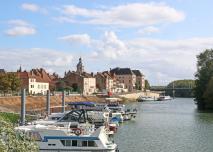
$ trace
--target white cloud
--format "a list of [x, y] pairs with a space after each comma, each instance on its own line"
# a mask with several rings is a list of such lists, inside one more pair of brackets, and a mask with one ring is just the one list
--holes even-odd
[[112, 32], [105, 32], [104, 37], [102, 40], [95, 42], [98, 44], [92, 46], [93, 53], [90, 54], [91, 59], [92, 59], [96, 62], [102, 62], [98, 64], [102, 67], [94, 67], [96, 68], [103, 69], [105, 65], [106, 68], [118, 66], [123, 67], [129, 67], [139, 69], [145, 74], [152, 84], [159, 85], [166, 84], [170, 81], [177, 79], [186, 79], [193, 78], [196, 70], [196, 57], [199, 53], [205, 49], [212, 48], [213, 44], [213, 37], [204, 37], [175, 40], [164, 40], [144, 38], [129, 40], [124, 41], [124, 40], [119, 39], [115, 33], [111, 31]]
[[91, 39], [89, 35], [87, 34], [73, 34], [75, 35], [70, 35], [61, 37], [58, 39], [66, 41], [73, 44], [79, 44], [90, 45], [91, 41]]
[[27, 21], [18, 19], [12, 19], [14, 20], [10, 20], [9, 19], [8, 24], [18, 26], [29, 26], [30, 25]]
[[142, 29], [141, 29], [137, 32], [142, 35], [149, 35], [153, 33], [157, 33], [161, 31], [156, 27], [152, 26], [147, 26], [149, 27], [146, 27]]
[[42, 67], [49, 70], [50, 71], [54, 71], [58, 73], [63, 74], [65, 70], [70, 69], [71, 69], [73, 65], [72, 60], [73, 62], [73, 55], [59, 50], [55, 50], [44, 48], [31, 48], [27, 49], [0, 49], [0, 65], [4, 68], [10, 71], [11, 70], [15, 71], [21, 64], [23, 68], [28, 70], [32, 68], [38, 68]]
[[[61, 8], [62, 14], [64, 14], [64, 18], [66, 18], [67, 19], [63, 21], [69, 21], [71, 20], [77, 22], [90, 24], [109, 25], [113, 25], [121, 27], [130, 27], [141, 26], [150, 25], [161, 24], [177, 22], [182, 21], [185, 17], [184, 13], [173, 8], [165, 4], [159, 3], [130, 3], [132, 4], [121, 5], [107, 9], [92, 9], [82, 8], [72, 5], [66, 5]], [[79, 20], [78, 17], [82, 17]]]
[[36, 31], [33, 27], [21, 26], [17, 26], [12, 28], [11, 28], [6, 31], [5, 33], [9, 36], [19, 36], [32, 35], [36, 33]]
[[24, 3], [21, 5], [22, 9], [30, 11], [35, 12], [39, 11], [40, 7], [38, 5], [31, 3]]
[[18, 19], [15, 19], [7, 21], [9, 28], [9, 29], [5, 31], [5, 34], [9, 36], [21, 36], [32, 35], [36, 34], [36, 29], [31, 24], [24, 20]]

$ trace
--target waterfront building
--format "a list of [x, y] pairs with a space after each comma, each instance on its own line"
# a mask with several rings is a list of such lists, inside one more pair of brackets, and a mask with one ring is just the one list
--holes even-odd
[[136, 88], [137, 90], [141, 90], [144, 91], [145, 89], [145, 79], [144, 75], [139, 71], [141, 70], [132, 70], [132, 71], [136, 76]]
[[49, 75], [45, 70], [41, 68], [42, 69], [32, 69], [30, 72], [24, 71], [23, 72], [19, 70], [17, 72], [17, 76], [20, 78], [21, 82], [21, 87], [23, 90], [23, 88], [27, 90], [29, 94], [46, 94], [47, 90], [49, 90], [50, 82], [51, 84], [51, 79]]
[[96, 86], [99, 90], [99, 91], [107, 93], [110, 92], [114, 91], [113, 90], [113, 80], [109, 72], [107, 71], [103, 72], [99, 72], [95, 75], [96, 81]]
[[3, 69], [0, 69], [0, 74], [2, 74], [3, 72], [3, 74], [7, 72]]
[[79, 61], [76, 67], [77, 67], [76, 71], [70, 71], [66, 72], [64, 77], [63, 79], [67, 86], [68, 86], [72, 87], [74, 91], [77, 91], [83, 94], [84, 95], [90, 95], [96, 92], [96, 80], [92, 73], [90, 74], [84, 71], [84, 68], [81, 57], [80, 59], [79, 57]]
[[114, 73], [116, 80], [117, 80], [121, 83], [123, 83], [125, 88], [126, 90], [127, 88], [129, 92], [131, 92], [135, 90], [136, 79], [136, 75], [134, 74], [130, 68], [122, 68], [116, 67], [118, 68], [111, 69], [110, 72], [113, 76]]

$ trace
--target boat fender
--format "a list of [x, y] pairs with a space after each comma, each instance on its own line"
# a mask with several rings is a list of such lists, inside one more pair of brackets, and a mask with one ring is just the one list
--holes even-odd
[[79, 128], [75, 128], [74, 130], [74, 134], [78, 136], [82, 133], [82, 130]]

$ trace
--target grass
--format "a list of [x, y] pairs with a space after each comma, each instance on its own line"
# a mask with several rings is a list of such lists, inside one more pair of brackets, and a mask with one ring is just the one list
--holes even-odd
[[[17, 124], [18, 123], [20, 119], [20, 115], [15, 113], [12, 113], [0, 112], [0, 118], [7, 122], [14, 124]], [[28, 122], [33, 120], [35, 119], [31, 116], [26, 116], [26, 121], [28, 121]]]

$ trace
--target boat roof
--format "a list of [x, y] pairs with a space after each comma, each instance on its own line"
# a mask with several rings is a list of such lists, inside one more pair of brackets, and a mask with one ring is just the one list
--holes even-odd
[[81, 101], [77, 102], [70, 102], [66, 103], [67, 105], [74, 106], [87, 106], [94, 107], [96, 104], [94, 102], [86, 101]]

